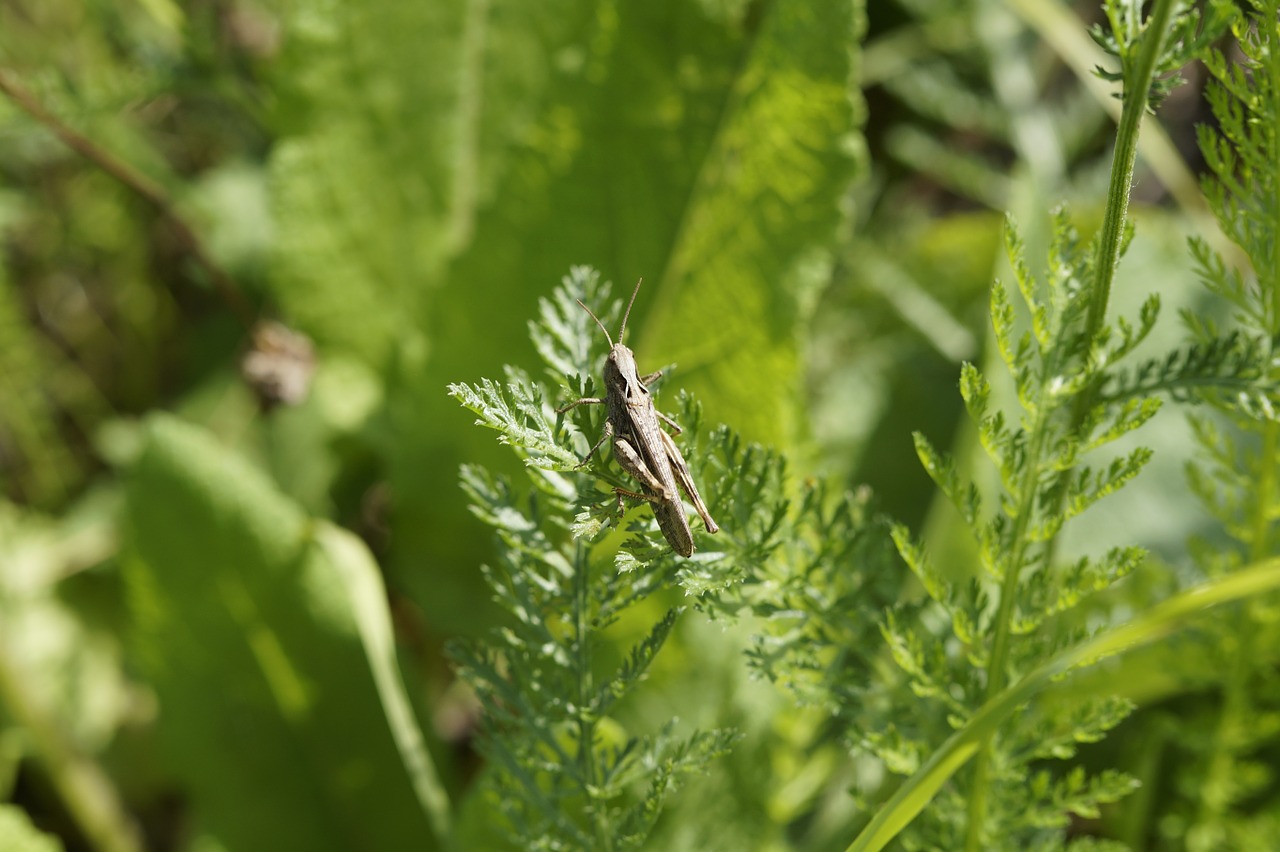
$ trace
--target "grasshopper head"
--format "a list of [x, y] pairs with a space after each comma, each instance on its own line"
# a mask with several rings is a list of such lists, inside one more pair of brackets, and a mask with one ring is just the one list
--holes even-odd
[[[616, 379], [629, 379], [638, 376], [633, 350], [623, 344], [629, 314], [643, 279], [639, 279], [633, 292], [620, 326], [618, 342], [614, 342], [607, 329], [595, 314], [580, 300], [576, 300], [603, 331], [610, 345], [610, 350], [605, 367], [605, 376], [607, 384]], [[643, 393], [643, 384], [636, 380], [635, 384], [639, 385]]]
[[633, 351], [622, 343], [613, 344], [607, 357], [604, 369], [606, 386], [616, 386], [622, 384], [638, 386], [640, 394], [646, 391], [642, 383], [638, 381], [638, 372]]

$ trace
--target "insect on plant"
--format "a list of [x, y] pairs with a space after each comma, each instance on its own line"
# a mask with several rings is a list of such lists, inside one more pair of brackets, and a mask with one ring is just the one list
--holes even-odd
[[694, 552], [692, 534], [678, 491], [683, 490], [693, 504], [708, 532], [713, 534], [719, 531], [696, 487], [684, 458], [672, 438], [659, 424], [659, 418], [678, 435], [682, 430], [674, 421], [656, 409], [647, 386], [662, 376], [661, 370], [640, 377], [633, 351], [623, 343], [628, 316], [641, 284], [641, 278], [633, 292], [621, 324], [618, 342], [614, 343], [606, 327], [581, 300], [576, 300], [604, 332], [611, 347], [604, 366], [605, 398], [580, 398], [556, 410], [559, 414], [582, 404], [606, 404], [607, 418], [601, 437], [582, 460], [578, 467], [585, 465], [604, 442], [612, 437], [614, 456], [622, 468], [641, 483], [642, 493], [615, 487], [621, 515], [623, 496], [650, 502], [662, 533], [675, 552], [687, 558]]

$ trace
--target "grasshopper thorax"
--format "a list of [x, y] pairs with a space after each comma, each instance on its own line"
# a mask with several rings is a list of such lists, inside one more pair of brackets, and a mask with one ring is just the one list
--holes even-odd
[[630, 348], [620, 342], [612, 345], [604, 367], [606, 386], [610, 386], [616, 381], [623, 381], [627, 386], [634, 385], [638, 387], [641, 394], [646, 393], [643, 383], [638, 380], [638, 371], [634, 354]]

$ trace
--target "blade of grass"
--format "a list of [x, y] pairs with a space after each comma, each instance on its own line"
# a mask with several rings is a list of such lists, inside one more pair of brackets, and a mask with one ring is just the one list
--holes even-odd
[[423, 809], [428, 814], [438, 842], [443, 844], [450, 831], [451, 812], [448, 794], [426, 747], [397, 664], [393, 631], [378, 568], [369, 552], [354, 535], [332, 524], [323, 521], [315, 527], [315, 542], [324, 550], [347, 584], [347, 592], [372, 674], [393, 738]]

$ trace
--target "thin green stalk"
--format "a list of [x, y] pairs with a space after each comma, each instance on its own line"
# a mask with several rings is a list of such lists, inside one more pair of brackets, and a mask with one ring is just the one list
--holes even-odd
[[[1122, 113], [1118, 125], [1106, 207], [1094, 259], [1094, 277], [1087, 294], [1088, 302], [1084, 331], [1090, 340], [1100, 330], [1105, 319], [1111, 290], [1119, 260], [1136, 158], [1141, 120], [1146, 112], [1154, 70], [1169, 26], [1175, 0], [1157, 0], [1148, 19], [1137, 65], [1125, 77]], [[1073, 430], [1097, 401], [1095, 385], [1083, 390], [1074, 400], [1070, 417]], [[1045, 546], [1042, 566], [1052, 565], [1059, 538], [1055, 537]], [[1059, 511], [1067, 489], [1058, 488], [1058, 503], [1053, 512]], [[1061, 474], [1065, 483], [1074, 471], [1069, 469]]]
[[[1042, 0], [1004, 0], [1005, 4], [1034, 32], [1041, 41], [1056, 53], [1112, 120], [1119, 121], [1123, 109], [1121, 103], [1112, 97], [1111, 84], [1093, 74], [1102, 57], [1102, 52], [1080, 25], [1076, 14], [1067, 4], [1046, 2]], [[1238, 253], [1238, 248], [1225, 236], [1201, 193], [1199, 182], [1166, 132], [1158, 125], [1144, 129], [1136, 142], [1145, 164], [1175, 200], [1182, 211], [1193, 220], [1196, 229], [1224, 254]]]
[[1211, 608], [1280, 590], [1280, 558], [1273, 558], [1177, 595], [1154, 606], [1143, 615], [1059, 653], [1020, 679], [1017, 683], [983, 705], [964, 727], [951, 736], [912, 777], [902, 784], [848, 847], [846, 852], [875, 852], [885, 847], [924, 809], [942, 786], [981, 748], [1007, 719], [1068, 672], [1163, 639], [1190, 624]]
[[1144, 30], [1138, 62], [1124, 78], [1123, 109], [1118, 127], [1106, 207], [1095, 259], [1094, 276], [1089, 292], [1085, 331], [1091, 338], [1101, 328], [1109, 303], [1111, 288], [1119, 260], [1136, 158], [1141, 121], [1147, 110], [1149, 92], [1155, 67], [1160, 55], [1172, 16], [1174, 0], [1156, 0]]
[[[1030, 543], [1027, 537], [1027, 529], [1034, 507], [1042, 457], [1045, 451], [1049, 429], [1048, 419], [1051, 412], [1039, 407], [1033, 426], [1018, 501], [1018, 508], [1011, 535], [1013, 554], [1007, 561], [1001, 586], [1000, 603], [994, 623], [995, 635], [987, 667], [987, 687], [984, 699], [989, 702], [1004, 689], [1012, 627], [1012, 618], [1020, 574]], [[981, 743], [969, 794], [965, 852], [978, 852], [982, 847], [982, 829], [985, 823], [987, 795], [989, 788], [989, 766], [991, 741]]]
[[349, 533], [327, 522], [320, 522], [315, 529], [315, 541], [327, 554], [332, 564], [343, 576], [371, 673], [393, 738], [419, 801], [431, 824], [437, 848], [444, 848], [452, 826], [450, 797], [426, 745], [397, 662], [395, 639], [386, 602], [386, 592], [380, 581], [380, 572], [368, 551]]
[[[1097, 251], [1086, 316], [1086, 332], [1091, 339], [1102, 327], [1120, 254], [1142, 116], [1146, 112], [1151, 81], [1172, 16], [1173, 0], [1157, 0], [1147, 22], [1138, 61], [1125, 78], [1124, 107], [1118, 128], [1106, 208]], [[1014, 546], [1002, 580], [1000, 602], [994, 623], [995, 635], [987, 668], [988, 680], [986, 695], [988, 703], [1003, 690], [1011, 640], [1012, 618], [1021, 571], [1030, 544], [1025, 539], [1034, 504], [1051, 411], [1037, 410], [1012, 536]], [[965, 851], [978, 852], [982, 847], [982, 832], [986, 815], [991, 745], [989, 740], [979, 746], [969, 797]], [[1072, 423], [1078, 423], [1093, 404], [1092, 391], [1086, 390], [1076, 397], [1071, 415]], [[1052, 556], [1054, 541], [1046, 546], [1046, 560]], [[1067, 489], [1057, 489], [1061, 500]]]
[[597, 796], [598, 784], [594, 749], [595, 739], [595, 726], [594, 715], [589, 709], [592, 701], [593, 683], [591, 672], [590, 638], [589, 633], [590, 571], [586, 548], [579, 542], [575, 547], [574, 620], [576, 667], [578, 677], [576, 701], [577, 707], [578, 748], [577, 759], [585, 782], [584, 793], [596, 849], [606, 852], [612, 850], [612, 837], [605, 813]]
[[1255, 484], [1257, 498], [1252, 506], [1253, 516], [1250, 520], [1250, 546], [1249, 557], [1251, 561], [1257, 561], [1270, 553], [1271, 527], [1274, 514], [1273, 497], [1277, 487], [1276, 453], [1280, 450], [1280, 425], [1268, 419], [1263, 426], [1262, 443], [1258, 457], [1261, 463], [1258, 480]]
[[479, 196], [480, 148], [481, 126], [484, 109], [484, 89], [486, 50], [488, 46], [490, 0], [474, 0], [467, 3], [462, 42], [462, 61], [458, 63], [457, 88], [458, 100], [457, 139], [452, 152], [452, 195], [449, 212], [451, 247], [458, 254], [470, 243], [474, 235]]

